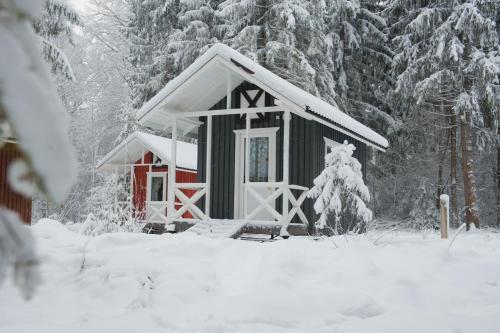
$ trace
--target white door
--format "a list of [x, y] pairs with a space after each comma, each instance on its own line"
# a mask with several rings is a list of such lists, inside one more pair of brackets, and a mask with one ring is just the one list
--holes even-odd
[[166, 172], [149, 172], [148, 175], [147, 202], [147, 218], [149, 222], [166, 222], [166, 209], [167, 205], [166, 196], [166, 189], [167, 185], [166, 178]]
[[[276, 166], [276, 132], [279, 128], [263, 128], [261, 129], [253, 129], [249, 131], [250, 138], [249, 183], [262, 183], [275, 182]], [[245, 211], [245, 171], [245, 144], [246, 146], [245, 130], [236, 130], [237, 144], [235, 154], [235, 217], [240, 219], [251, 213], [255, 209], [259, 206], [259, 202], [250, 192], [247, 197], [248, 203]], [[260, 197], [264, 199], [273, 193], [275, 188], [268, 186], [260, 187], [251, 187], [257, 192]], [[256, 216], [251, 219], [255, 220], [275, 220], [264, 208]], [[270, 205], [274, 208], [275, 202], [273, 201]]]

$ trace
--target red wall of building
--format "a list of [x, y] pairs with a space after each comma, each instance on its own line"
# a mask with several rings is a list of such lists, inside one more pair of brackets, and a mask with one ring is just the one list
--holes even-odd
[[[149, 171], [149, 166], [143, 166], [139, 164], [151, 164], [153, 161], [153, 154], [149, 152], [144, 155], [144, 163], [139, 160], [135, 162], [134, 170], [133, 201], [135, 210], [141, 212], [141, 218], [145, 218], [145, 211], [147, 196], [147, 174]], [[197, 183], [197, 173], [183, 170], [181, 169], [177, 169], [176, 174], [176, 183]], [[151, 171], [154, 172], [168, 172], [168, 166], [152, 166]], [[190, 197], [196, 192], [192, 190], [182, 190], [182, 192], [186, 194], [186, 196]], [[191, 213], [184, 213], [183, 218], [192, 218]], [[166, 193], [168, 193], [168, 181], [167, 186]], [[176, 202], [181, 202], [177, 199], [176, 197]]]
[[14, 160], [20, 157], [22, 153], [17, 149], [17, 144], [11, 143], [5, 143], [0, 149], [0, 205], [18, 213], [24, 223], [29, 224], [31, 223], [31, 216], [32, 200], [31, 198], [27, 198], [16, 192], [14, 192], [8, 183], [8, 165]]

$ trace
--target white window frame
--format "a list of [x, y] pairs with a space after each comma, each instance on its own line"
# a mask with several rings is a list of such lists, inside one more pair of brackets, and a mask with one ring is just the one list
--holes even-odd
[[167, 191], [167, 172], [147, 172], [147, 202], [152, 202], [151, 199], [151, 188], [152, 178], [155, 177], [162, 177], [163, 179], [163, 198], [162, 202], [166, 202], [167, 201], [166, 197]]

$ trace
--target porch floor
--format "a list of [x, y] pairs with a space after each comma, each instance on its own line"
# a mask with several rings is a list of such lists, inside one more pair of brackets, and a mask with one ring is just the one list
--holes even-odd
[[[187, 231], [205, 235], [212, 238], [238, 238], [243, 234], [253, 234], [280, 235], [281, 224], [271, 221], [256, 221], [224, 219], [209, 219], [211, 220], [198, 222], [190, 221], [174, 221], [175, 228], [175, 232], [180, 232]], [[303, 224], [299, 223], [290, 223], [288, 229], [289, 234], [293, 236], [304, 236], [309, 234], [307, 227]], [[165, 223], [149, 223], [144, 227], [143, 231], [147, 233], [152, 233], [159, 234], [167, 232]]]

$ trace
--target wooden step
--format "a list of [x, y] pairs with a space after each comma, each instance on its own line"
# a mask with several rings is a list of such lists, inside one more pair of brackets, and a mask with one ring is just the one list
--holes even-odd
[[217, 239], [228, 238], [237, 238], [242, 232], [242, 230], [246, 223], [242, 220], [223, 220], [212, 219], [208, 220], [199, 222], [192, 227], [187, 230], [187, 232], [191, 232], [211, 238]]
[[143, 227], [142, 231], [143, 233], [152, 234], [162, 234], [166, 232], [166, 227], [165, 223], [148, 223]]

